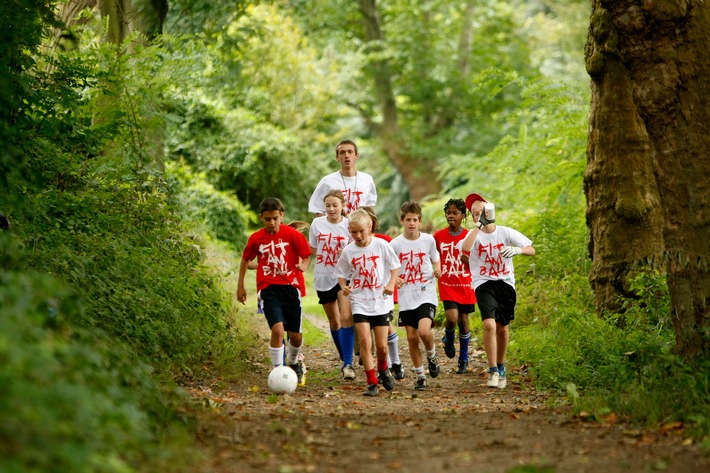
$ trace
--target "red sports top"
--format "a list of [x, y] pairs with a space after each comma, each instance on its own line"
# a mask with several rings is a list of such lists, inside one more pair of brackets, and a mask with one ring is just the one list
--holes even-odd
[[475, 294], [471, 286], [472, 278], [469, 266], [460, 262], [460, 255], [461, 251], [456, 247], [457, 243], [465, 238], [468, 232], [467, 228], [462, 228], [461, 233], [455, 236], [451, 235], [447, 227], [434, 233], [434, 238], [441, 257], [441, 276], [438, 280], [439, 298], [442, 301], [452, 301], [461, 304], [476, 304]]
[[257, 290], [259, 291], [271, 285], [292, 285], [298, 288], [302, 295], [305, 295], [305, 284], [303, 273], [295, 267], [301, 259], [311, 256], [311, 249], [307, 240], [302, 234], [290, 226], [282, 224], [276, 234], [268, 234], [263, 228], [252, 234], [248, 240], [243, 252], [243, 259], [250, 261], [257, 257]]

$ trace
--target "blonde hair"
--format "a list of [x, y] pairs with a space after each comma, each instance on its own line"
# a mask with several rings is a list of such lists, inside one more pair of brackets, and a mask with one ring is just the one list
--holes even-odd
[[362, 225], [365, 227], [369, 227], [371, 231], [374, 231], [373, 228], [374, 227], [372, 218], [368, 212], [362, 208], [358, 208], [351, 213], [348, 219], [349, 224], [357, 224]]

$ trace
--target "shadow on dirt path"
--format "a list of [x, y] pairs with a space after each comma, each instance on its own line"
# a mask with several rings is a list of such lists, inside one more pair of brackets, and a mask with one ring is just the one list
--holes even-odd
[[[568, 408], [546, 408], [544, 396], [521, 383], [524, 373], [510, 369], [508, 387], [502, 390], [486, 387], [486, 367], [478, 351], [474, 352], [470, 373], [455, 375], [456, 359], [447, 359], [439, 342], [437, 348], [442, 371], [426, 391], [415, 391], [412, 371], [390, 393], [381, 388], [378, 398], [363, 398], [365, 383], [363, 369], [358, 367], [356, 381], [346, 382], [341, 378], [337, 353], [330, 343], [322, 347], [306, 347], [307, 383], [292, 395], [275, 396], [268, 393], [266, 380], [271, 366], [259, 365], [236, 384], [217, 389], [218, 384], [184, 386], [198, 404], [210, 407], [198, 411], [197, 437], [208, 457], [198, 471], [219, 473], [236, 472], [406, 472], [644, 472], [649, 471], [710, 472], [710, 459], [682, 437], [680, 427], [671, 425], [654, 432], [629, 427], [612, 414], [601, 422], [586, 422], [574, 416]], [[405, 341], [400, 336], [401, 358], [405, 367], [412, 367]]]

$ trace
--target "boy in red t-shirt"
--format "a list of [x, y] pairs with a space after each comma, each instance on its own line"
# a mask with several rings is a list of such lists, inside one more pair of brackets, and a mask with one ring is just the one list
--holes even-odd
[[456, 245], [467, 236], [468, 231], [462, 224], [466, 217], [467, 211], [465, 203], [462, 199], [451, 199], [444, 205], [444, 211], [449, 226], [434, 233], [434, 238], [441, 258], [441, 276], [438, 280], [439, 298], [443, 303], [446, 318], [445, 325], [445, 334], [443, 339], [445, 352], [448, 358], [452, 358], [456, 355], [455, 340], [455, 332], [457, 324], [459, 329], [459, 341], [460, 347], [458, 365], [456, 373], [463, 374], [468, 371], [469, 363], [469, 343], [470, 339], [469, 316], [475, 309], [476, 297], [471, 285], [472, 279], [469, 266], [460, 261], [460, 250]]
[[257, 290], [262, 301], [264, 314], [271, 330], [270, 349], [271, 360], [274, 367], [283, 365], [284, 349], [283, 343], [284, 333], [288, 333], [288, 341], [287, 364], [297, 373], [300, 386], [304, 383], [303, 371], [297, 360], [302, 348], [302, 332], [301, 292], [303, 281], [303, 274], [309, 267], [311, 260], [311, 249], [307, 240], [299, 231], [287, 225], [282, 225], [285, 208], [278, 198], [267, 198], [260, 203], [260, 219], [265, 226], [251, 235], [244, 249], [239, 272], [237, 295], [238, 301], [244, 304], [247, 298], [244, 280], [250, 261], [257, 257]]

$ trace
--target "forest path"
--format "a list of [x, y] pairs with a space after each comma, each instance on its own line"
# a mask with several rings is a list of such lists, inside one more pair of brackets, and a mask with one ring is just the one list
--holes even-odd
[[[413, 390], [414, 376], [410, 370], [391, 393], [380, 388], [379, 398], [362, 397], [365, 386], [363, 368], [356, 367], [358, 379], [348, 382], [341, 379], [337, 354], [330, 341], [323, 346], [305, 348], [307, 383], [292, 395], [274, 396], [268, 393], [266, 380], [271, 367], [262, 363], [234, 384], [225, 387], [221, 382], [184, 386], [198, 404], [211, 407], [198, 410], [197, 439], [207, 453], [207, 458], [197, 471], [219, 473], [280, 472], [427, 472], [645, 472], [649, 471], [710, 472], [710, 459], [689, 442], [683, 440], [681, 426], [669, 425], [656, 432], [629, 427], [613, 414], [599, 422], [587, 422], [572, 415], [571, 409], [546, 407], [545, 396], [521, 382], [525, 375], [520, 369], [511, 368], [507, 389], [486, 388], [486, 367], [479, 351], [472, 350], [471, 371], [464, 375], [455, 374], [456, 359], [446, 359], [441, 342], [436, 345], [442, 370], [438, 378], [430, 379], [428, 391]], [[411, 367], [406, 341], [400, 336], [400, 353], [405, 368]], [[310, 321], [327, 333], [327, 324], [322, 317], [308, 315]], [[267, 347], [268, 328], [264, 325], [261, 335]], [[436, 339], [441, 340], [442, 328], [437, 328]]]

